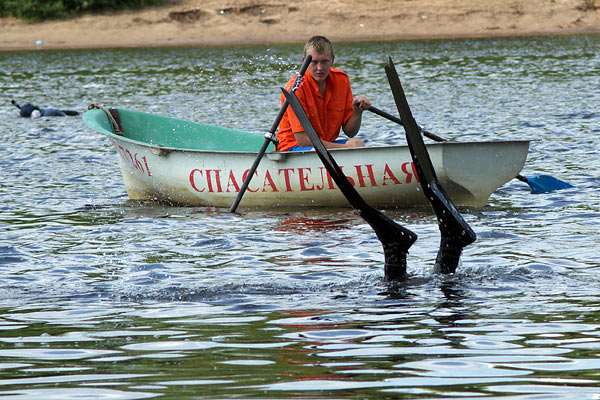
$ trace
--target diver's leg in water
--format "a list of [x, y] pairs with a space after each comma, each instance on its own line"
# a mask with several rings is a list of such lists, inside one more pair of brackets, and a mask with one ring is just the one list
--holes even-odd
[[42, 116], [46, 117], [51, 116], [66, 116], [66, 115], [63, 111], [56, 109], [46, 109], [42, 111]]

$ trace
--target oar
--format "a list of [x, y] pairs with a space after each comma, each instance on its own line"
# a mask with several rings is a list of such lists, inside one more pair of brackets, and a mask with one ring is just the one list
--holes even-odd
[[[549, 175], [538, 175], [532, 178], [528, 178], [519, 174], [515, 177], [524, 183], [528, 184], [533, 194], [545, 193], [573, 187], [574, 186]], [[404, 125], [401, 119], [392, 115], [373, 106], [371, 106], [368, 110], [385, 118], [401, 125]], [[447, 140], [425, 130], [421, 127], [417, 126], [421, 133], [425, 136], [437, 142], [444, 142]]]
[[537, 194], [542, 193], [552, 192], [552, 191], [570, 188], [573, 188], [574, 186], [566, 182], [560, 180], [552, 176], [543, 174], [528, 178], [519, 174], [515, 177], [528, 185], [531, 189], [531, 193]]
[[[373, 106], [369, 106], [371, 107], [367, 110], [374, 113], [394, 122], [403, 126], [405, 126], [401, 119], [388, 113], [377, 108]], [[427, 131], [423, 130], [421, 126], [417, 125], [418, 130], [425, 136], [437, 142], [442, 142], [446, 141], [445, 139]]]
[[441, 235], [440, 247], [436, 259], [435, 270], [444, 273], [454, 273], [458, 265], [462, 249], [476, 240], [476, 236], [474, 232], [456, 208], [438, 180], [418, 126], [413, 117], [394, 65], [390, 56], [385, 69], [392, 93], [405, 130], [407, 141], [422, 189], [436, 214]]
[[[231, 213], [235, 212], [263, 156], [267, 148], [271, 142], [276, 142], [276, 138], [275, 133], [283, 116], [287, 110], [288, 106], [287, 99], [282, 105], [276, 118], [269, 132], [265, 134], [265, 140], [263, 144], [240, 189], [229, 211]], [[304, 60], [296, 79], [291, 89], [292, 92], [296, 90], [300, 85], [306, 71], [312, 60], [312, 55], [307, 55]]]
[[315, 131], [299, 101], [293, 92], [288, 92], [282, 87], [282, 91], [300, 122], [305, 132], [311, 141], [318, 155], [326, 169], [350, 204], [356, 209], [361, 217], [372, 227], [383, 246], [385, 262], [385, 279], [390, 280], [400, 280], [406, 278], [406, 259], [408, 250], [417, 239], [417, 235], [408, 229], [403, 227], [367, 203], [352, 186], [322, 142]]

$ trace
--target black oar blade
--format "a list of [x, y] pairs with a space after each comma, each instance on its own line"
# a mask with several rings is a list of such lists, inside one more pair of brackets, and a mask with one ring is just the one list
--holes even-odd
[[421, 185], [425, 195], [430, 202], [437, 217], [442, 238], [436, 261], [436, 269], [443, 273], [454, 273], [458, 265], [461, 253], [463, 248], [476, 240], [476, 235], [460, 214], [438, 181], [437, 177], [417, 124], [413, 117], [394, 65], [390, 57], [388, 63], [385, 67], [386, 73], [400, 117], [404, 127], [406, 137]]
[[392, 281], [404, 280], [408, 277], [407, 270], [407, 260], [408, 250], [418, 238], [417, 234], [395, 222], [384, 214], [365, 203], [368, 206], [358, 210], [359, 215], [371, 226], [382, 245], [384, 253], [384, 275], [387, 280]]
[[289, 93], [282, 88], [282, 91], [312, 143], [318, 155], [324, 166], [338, 186], [342, 193], [359, 214], [374, 230], [384, 249], [385, 265], [385, 277], [389, 280], [400, 280], [406, 278], [406, 261], [408, 250], [417, 239], [417, 235], [408, 229], [401, 226], [367, 203], [352, 186], [318, 136], [300, 103], [294, 93]]
[[440, 245], [436, 259], [434, 271], [445, 274], [454, 273], [458, 266], [463, 248], [476, 241], [476, 236], [474, 232], [458, 211], [437, 181], [429, 184], [431, 192], [426, 194], [436, 214], [441, 235]]

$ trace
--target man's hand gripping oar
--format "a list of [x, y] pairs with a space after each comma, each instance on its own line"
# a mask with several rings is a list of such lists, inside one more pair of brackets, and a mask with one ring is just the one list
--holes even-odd
[[[269, 132], [265, 134], [265, 140], [241, 187], [229, 211], [229, 212], [234, 213], [238, 206], [263, 156], [271, 142], [277, 143], [277, 141], [275, 133], [288, 107], [288, 101], [286, 100], [282, 105], [276, 118]], [[312, 60], [312, 56], [308, 54], [305, 58], [300, 70], [290, 91], [294, 92], [301, 84], [305, 73]]]
[[358, 193], [350, 183], [321, 141], [314, 129], [296, 96], [282, 88], [283, 93], [300, 122], [305, 132], [311, 141], [318, 155], [326, 169], [338, 186], [342, 193], [359, 214], [374, 230], [384, 249], [385, 265], [385, 279], [390, 280], [400, 280], [407, 278], [406, 267], [406, 261], [408, 250], [417, 239], [417, 235], [408, 229], [401, 226], [368, 204]]

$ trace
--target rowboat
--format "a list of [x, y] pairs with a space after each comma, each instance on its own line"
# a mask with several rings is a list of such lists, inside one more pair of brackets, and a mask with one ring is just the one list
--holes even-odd
[[[88, 127], [107, 136], [116, 149], [125, 186], [130, 199], [158, 201], [193, 206], [228, 207], [232, 204], [264, 140], [263, 135], [126, 109], [112, 109], [121, 132], [113, 128], [113, 123], [105, 110], [89, 109], [82, 118]], [[497, 188], [517, 176], [523, 167], [528, 153], [529, 141], [525, 140], [507, 141], [449, 142], [428, 144], [427, 148], [439, 180], [456, 206], [481, 207], [486, 205], [490, 196]], [[278, 152], [271, 145], [257, 169], [240, 205], [244, 207], [276, 207], [280, 206], [303, 207], [349, 207], [348, 203], [322, 165], [314, 151], [294, 152]], [[374, 207], [387, 208], [425, 205], [429, 204], [422, 192], [408, 147], [400, 145], [330, 150], [331, 154], [360, 195]]]

